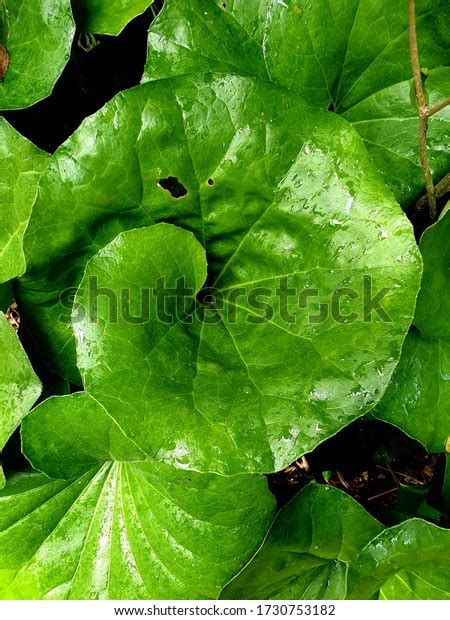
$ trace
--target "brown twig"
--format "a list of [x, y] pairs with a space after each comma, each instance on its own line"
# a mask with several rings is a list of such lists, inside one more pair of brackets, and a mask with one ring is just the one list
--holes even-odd
[[381, 497], [392, 493], [398, 490], [396, 489], [398, 488], [395, 488], [388, 490], [368, 498], [367, 501], [372, 501]]
[[[438, 200], [450, 193], [450, 173], [448, 173], [440, 182], [436, 184], [435, 188], [435, 192], [437, 200]], [[420, 211], [424, 209], [428, 206], [428, 199], [427, 194], [419, 198], [413, 207], [414, 211]]]
[[441, 110], [450, 105], [450, 97], [448, 97], [435, 104], [432, 106], [428, 107], [427, 115], [430, 118]]
[[305, 456], [302, 456], [301, 459], [296, 461], [295, 463], [299, 469], [304, 471], [307, 472], [309, 471], [309, 465], [307, 461]]
[[435, 190], [432, 178], [427, 151], [428, 109], [421, 77], [420, 62], [417, 39], [415, 0], [408, 0], [408, 16], [409, 42], [412, 68], [419, 114], [419, 155], [423, 174], [425, 181], [428, 198], [430, 218], [433, 223], [437, 217], [437, 208]]
[[396, 471], [391, 468], [384, 467], [377, 464], [377, 468], [382, 469], [380, 470], [386, 471], [392, 474], [394, 474], [403, 478], [406, 480], [406, 479], [410, 480], [416, 484], [419, 485], [425, 484], [423, 482], [411, 476], [411, 475]]
[[340, 482], [344, 487], [344, 488], [349, 489], [350, 487], [350, 486], [344, 478], [340, 471], [337, 470], [336, 473]]
[[7, 310], [6, 313], [6, 318], [12, 327], [16, 332], [19, 329], [21, 320], [16, 301], [14, 300]]

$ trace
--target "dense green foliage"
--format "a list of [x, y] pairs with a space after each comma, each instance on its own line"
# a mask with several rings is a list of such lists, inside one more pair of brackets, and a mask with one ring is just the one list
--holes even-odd
[[143, 13], [148, 6], [152, 4], [153, 0], [74, 0], [73, 6], [76, 19], [80, 29], [84, 32], [89, 33], [116, 35], [120, 33], [129, 21], [139, 14]]
[[[406, 2], [359, 0], [290, 0], [286, 3], [275, 0], [193, 0], [187, 4], [182, 0], [167, 0], [164, 13], [149, 33], [149, 50], [145, 78], [151, 80], [208, 70], [225, 74], [234, 73], [250, 75], [282, 85], [305, 99], [325, 109], [329, 107], [352, 123], [362, 137], [371, 156], [401, 204], [406, 204], [422, 193], [423, 180], [417, 156], [417, 112], [410, 99], [411, 67], [409, 55]], [[450, 92], [450, 48], [449, 9], [447, 0], [417, 0], [417, 23], [422, 65], [429, 70], [427, 85], [430, 102], [435, 103]], [[450, 164], [449, 150], [444, 145], [448, 142], [450, 113], [447, 108], [431, 119], [428, 137], [432, 170], [438, 179], [448, 171]]]
[[[450, 530], [444, 528], [450, 507], [449, 449], [450, 445], [450, 215], [439, 199], [440, 220], [412, 225], [407, 216], [426, 190], [418, 151], [418, 114], [409, 53], [406, 3], [387, 0], [168, 0], [148, 34], [148, 54], [141, 85], [119, 93], [83, 122], [52, 155], [40, 151], [3, 118], [0, 122], [2, 173], [0, 180], [0, 447], [5, 475], [0, 473], [0, 598], [63, 599], [229, 599], [450, 599]], [[384, 421], [388, 433], [398, 429], [432, 453], [435, 472], [429, 496], [427, 485], [409, 486], [388, 468], [399, 490], [395, 508], [375, 516], [348, 494], [335, 488], [326, 469], [277, 511], [267, 478], [317, 449], [368, 416]], [[0, 0], [0, 110], [25, 108], [49, 95], [65, 66], [74, 37], [74, 21], [68, 1]], [[418, 0], [416, 21], [427, 99], [432, 106], [450, 93], [450, 11], [445, 0]], [[78, 0], [72, 6], [79, 33], [118, 35], [134, 17], [156, 11], [157, 2]], [[449, 106], [429, 118], [427, 155], [433, 180], [438, 183], [450, 169], [448, 141]]]

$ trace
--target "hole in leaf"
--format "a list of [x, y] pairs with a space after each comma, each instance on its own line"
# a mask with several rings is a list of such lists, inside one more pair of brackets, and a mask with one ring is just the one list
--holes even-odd
[[10, 60], [8, 51], [6, 47], [4, 45], [0, 44], [0, 80], [3, 82], [9, 66], [9, 60]]
[[196, 299], [200, 306], [205, 307], [210, 307], [216, 303], [216, 299], [214, 293], [211, 289], [205, 288], [198, 292]]
[[208, 185], [212, 186], [214, 185], [214, 181], [211, 177], [209, 180], [208, 178]]
[[184, 185], [180, 182], [178, 178], [171, 176], [161, 179], [157, 181], [158, 186], [167, 191], [172, 195], [172, 197], [177, 199], [187, 195], [188, 192]]
[[227, 7], [227, 6], [226, 2], [223, 2], [221, 5], [221, 6], [225, 11]]

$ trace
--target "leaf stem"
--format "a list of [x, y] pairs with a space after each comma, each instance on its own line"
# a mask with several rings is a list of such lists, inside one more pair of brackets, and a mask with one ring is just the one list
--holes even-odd
[[[448, 173], [443, 179], [436, 184], [435, 189], [436, 197], [438, 200], [450, 193], [450, 173]], [[427, 208], [427, 195], [421, 196], [414, 206], [414, 211], [421, 211]]]
[[419, 156], [426, 187], [428, 198], [430, 219], [433, 223], [437, 218], [437, 207], [435, 189], [430, 168], [427, 150], [427, 137], [429, 110], [427, 105], [421, 77], [419, 52], [417, 38], [415, 0], [408, 0], [408, 16], [409, 42], [412, 68], [413, 72], [416, 96], [418, 104], [419, 116]]
[[432, 106], [429, 107], [427, 113], [429, 118], [441, 110], [450, 105], [450, 97], [447, 97], [436, 104]]

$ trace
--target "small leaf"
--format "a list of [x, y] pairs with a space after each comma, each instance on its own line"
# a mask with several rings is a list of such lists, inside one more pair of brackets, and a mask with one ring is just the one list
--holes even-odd
[[310, 600], [344, 599], [347, 591], [347, 566], [367, 543], [382, 530], [382, 526], [350, 497], [332, 487], [310, 484], [283, 508], [277, 516], [261, 548], [241, 573], [225, 587], [221, 594], [222, 599], [287, 599]]
[[351, 564], [349, 574], [349, 599], [369, 599], [380, 590], [380, 598], [397, 600], [402, 599], [418, 599], [433, 600], [450, 599], [450, 567], [448, 561], [450, 554], [450, 531], [443, 529], [419, 519], [412, 519], [385, 530], [368, 544]]

